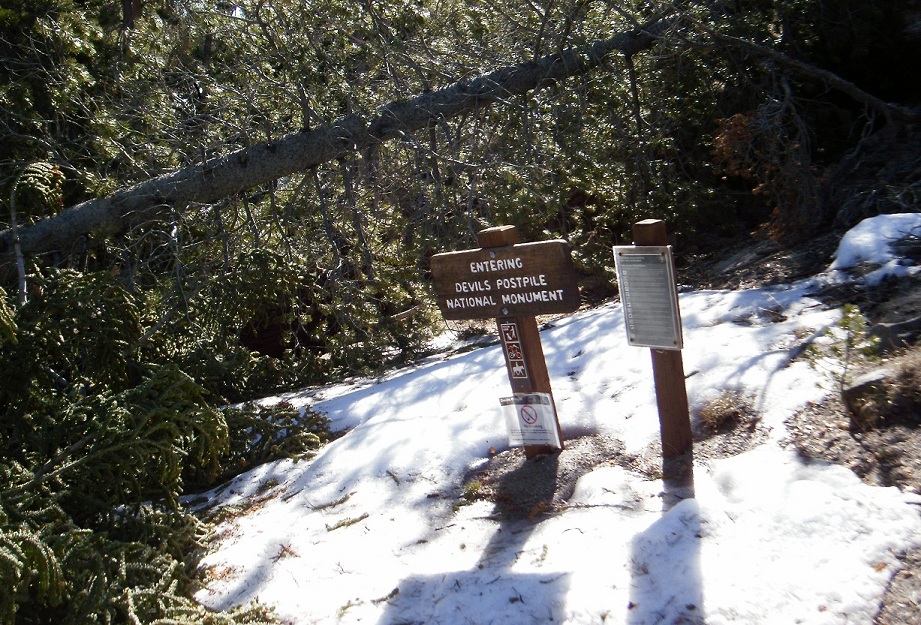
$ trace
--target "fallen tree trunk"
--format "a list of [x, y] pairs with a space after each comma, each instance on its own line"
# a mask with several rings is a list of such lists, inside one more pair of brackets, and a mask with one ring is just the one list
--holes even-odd
[[[26, 227], [19, 227], [18, 237], [23, 255], [37, 255], [70, 249], [74, 241], [93, 233], [117, 233], [135, 225], [161, 219], [172, 210], [183, 210], [190, 205], [212, 203], [239, 192], [324, 163], [420, 129], [437, 120], [453, 118], [588, 72], [599, 66], [607, 56], [618, 51], [629, 56], [651, 47], [674, 21], [661, 19], [643, 28], [622, 33], [583, 48], [576, 48], [491, 72], [468, 81], [461, 81], [443, 89], [417, 96], [407, 101], [388, 104], [371, 116], [351, 115], [315, 129], [287, 135], [276, 141], [261, 143], [138, 184], [105, 197], [86, 201]], [[0, 231], [0, 271], [9, 276], [14, 258], [14, 231]]]

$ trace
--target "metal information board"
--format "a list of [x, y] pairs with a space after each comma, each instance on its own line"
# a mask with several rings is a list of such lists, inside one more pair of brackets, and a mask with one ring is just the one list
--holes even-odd
[[614, 246], [616, 269], [629, 344], [635, 346], [677, 350], [682, 349], [683, 341], [671, 246]]

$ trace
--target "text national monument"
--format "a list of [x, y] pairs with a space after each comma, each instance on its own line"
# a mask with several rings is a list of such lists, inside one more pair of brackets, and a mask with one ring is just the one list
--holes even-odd
[[480, 248], [437, 254], [431, 257], [430, 266], [440, 309], [446, 320], [463, 320], [495, 318], [514, 396], [500, 399], [509, 429], [509, 445], [524, 446], [527, 457], [562, 449], [562, 438], [536, 321], [538, 315], [569, 313], [578, 309], [580, 302], [577, 279], [568, 244], [563, 239], [520, 244], [517, 231], [512, 225], [483, 230], [477, 234]]

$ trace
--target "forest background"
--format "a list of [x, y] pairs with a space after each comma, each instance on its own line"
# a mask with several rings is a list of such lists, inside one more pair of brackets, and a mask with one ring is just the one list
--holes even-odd
[[0, 588], [0, 623], [257, 623], [273, 619], [257, 605], [216, 615], [189, 600], [208, 522], [186, 513], [178, 498], [272, 457], [307, 454], [329, 436], [323, 416], [239, 401], [403, 364], [421, 356], [440, 327], [429, 280], [428, 259], [433, 253], [476, 246], [475, 232], [488, 226], [514, 224], [526, 240], [565, 238], [572, 247], [586, 305], [616, 293], [610, 246], [629, 242], [632, 223], [648, 217], [666, 219], [683, 269], [747, 236], [766, 237], [788, 246], [843, 229], [872, 214], [917, 210], [921, 181], [918, 122], [921, 117], [921, 7], [917, 1], [797, 0], [668, 3], [625, 0], [419, 0], [404, 2], [362, 0], [203, 2], [196, 0], [3, 0], [0, 10], [0, 384]]

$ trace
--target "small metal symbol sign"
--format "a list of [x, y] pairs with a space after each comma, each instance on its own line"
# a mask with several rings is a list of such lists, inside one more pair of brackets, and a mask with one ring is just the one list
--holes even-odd
[[557, 426], [556, 414], [551, 395], [547, 393], [528, 393], [500, 399], [500, 404], [503, 408], [509, 433], [509, 442], [510, 446], [535, 445], [549, 445], [558, 448], [562, 447]]
[[524, 358], [523, 350], [520, 341], [520, 336], [518, 327], [516, 323], [509, 322], [500, 324], [500, 331], [506, 356], [509, 371], [512, 378], [521, 379], [528, 379], [528, 373]]

